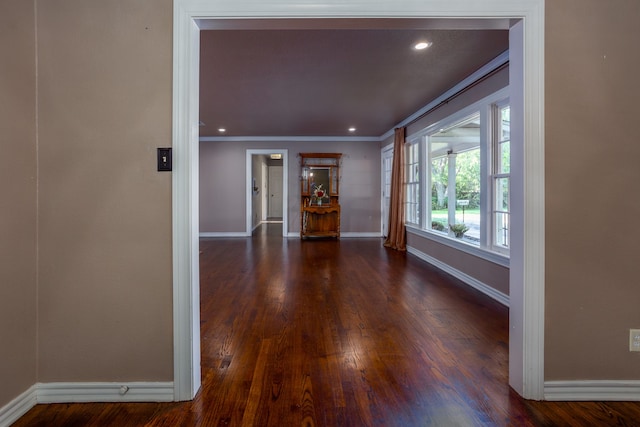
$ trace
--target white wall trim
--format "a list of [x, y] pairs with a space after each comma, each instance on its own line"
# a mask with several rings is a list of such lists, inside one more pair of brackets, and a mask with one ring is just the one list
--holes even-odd
[[611, 380], [599, 380], [587, 381], [584, 380], [580, 381], [546, 381], [544, 384], [544, 396], [545, 400], [556, 401], [640, 401], [640, 380], [629, 381]]
[[186, 1], [174, 0], [173, 32], [173, 79], [172, 144], [173, 148], [172, 197], [173, 279], [173, 313], [174, 401], [192, 400], [201, 385], [200, 349], [199, 292], [199, 149], [197, 141], [199, 130], [199, 30], [192, 11], [194, 5]]
[[43, 383], [37, 384], [37, 403], [43, 403], [104, 402], [169, 402], [174, 400], [174, 382], [124, 382], [65, 382]]
[[[27, 390], [0, 409], [0, 427], [10, 426], [37, 404], [92, 402], [170, 402], [174, 400], [174, 382], [124, 382], [68, 382], [38, 383], [33, 385]], [[126, 386], [126, 391], [122, 389]]]
[[510, 30], [510, 95], [512, 130], [512, 170], [522, 170], [523, 174], [512, 174], [511, 190], [512, 224], [510, 259], [510, 300], [509, 383], [522, 397], [539, 400], [544, 398], [545, 256], [545, 179], [544, 156], [544, 1], [528, 3], [525, 20], [515, 23]]
[[[199, 334], [198, 223], [198, 183], [199, 25], [205, 25], [208, 20], [221, 20], [235, 18], [390, 18], [514, 18], [523, 20], [522, 57], [524, 84], [524, 160], [523, 206], [524, 232], [521, 241], [522, 249], [511, 253], [511, 271], [521, 289], [510, 293], [511, 310], [522, 322], [511, 327], [511, 337], [522, 343], [518, 350], [510, 346], [510, 385], [525, 398], [542, 400], [544, 393], [544, 232], [544, 0], [381, 0], [373, 3], [360, 0], [325, 0], [310, 7], [306, 0], [274, 0], [266, 3], [253, 0], [174, 0], [174, 60], [173, 127], [174, 167], [173, 178], [174, 366], [175, 399], [179, 400], [192, 399], [200, 385]], [[515, 54], [510, 46], [510, 55]]]
[[205, 136], [203, 137], [199, 137], [199, 142], [263, 142], [267, 143], [296, 142], [379, 142], [382, 140], [380, 136], [362, 136], [358, 137], [350, 136], [328, 136], [324, 137], [320, 136]]
[[341, 232], [340, 234], [340, 238], [382, 238], [382, 234], [379, 232]]
[[[343, 238], [347, 239], [354, 238], [382, 238], [381, 233], [377, 232], [341, 232], [340, 236], [341, 240]], [[290, 238], [300, 238], [300, 232], [291, 232], [285, 237]]]
[[35, 384], [0, 409], [0, 427], [9, 426], [25, 414], [38, 403], [37, 398], [37, 388]]
[[413, 255], [443, 271], [455, 277], [471, 287], [479, 291], [507, 307], [509, 307], [509, 296], [474, 278], [425, 253], [407, 245], [407, 252]]
[[248, 237], [246, 233], [247, 232], [241, 231], [243, 232], [200, 232], [199, 235], [200, 238], [236, 238], [240, 237], [244, 238]]

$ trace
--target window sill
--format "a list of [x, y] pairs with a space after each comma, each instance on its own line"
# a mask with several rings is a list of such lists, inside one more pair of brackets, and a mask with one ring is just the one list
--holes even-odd
[[510, 264], [510, 258], [506, 255], [491, 251], [478, 247], [457, 239], [454, 239], [407, 224], [405, 225], [407, 232], [450, 247], [504, 267], [509, 268]]

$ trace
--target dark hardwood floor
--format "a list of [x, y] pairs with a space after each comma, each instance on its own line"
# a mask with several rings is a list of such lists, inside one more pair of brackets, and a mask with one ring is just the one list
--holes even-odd
[[206, 239], [201, 241], [202, 389], [193, 402], [174, 403], [37, 405], [14, 426], [434, 426], [631, 426], [640, 424], [640, 402], [533, 402], [524, 400], [508, 387], [508, 309], [412, 256], [383, 248], [380, 239], [352, 239], [304, 241], [280, 238], [281, 224], [269, 224], [247, 239]]

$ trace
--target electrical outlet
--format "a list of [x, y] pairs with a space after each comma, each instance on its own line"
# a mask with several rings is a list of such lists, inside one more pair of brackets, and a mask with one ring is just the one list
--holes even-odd
[[640, 352], [640, 329], [630, 329], [629, 346], [629, 351], [636, 352]]

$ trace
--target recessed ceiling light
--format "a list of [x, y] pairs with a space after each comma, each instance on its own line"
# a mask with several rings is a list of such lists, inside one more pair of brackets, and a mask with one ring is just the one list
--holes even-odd
[[418, 50], [422, 50], [427, 48], [431, 46], [433, 44], [430, 42], [423, 41], [425, 42], [419, 42], [414, 45], [414, 49]]
[[218, 130], [221, 134], [222, 133], [226, 132], [226, 129], [221, 127], [222, 128], [218, 128]]
[[352, 127], [348, 128], [348, 131], [351, 132], [355, 132], [356, 130], [356, 128], [355, 127]]

